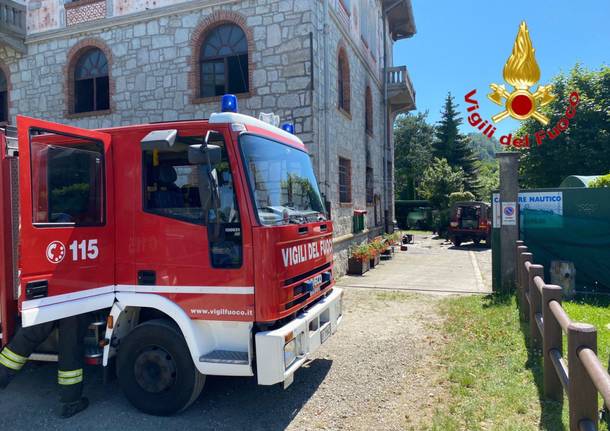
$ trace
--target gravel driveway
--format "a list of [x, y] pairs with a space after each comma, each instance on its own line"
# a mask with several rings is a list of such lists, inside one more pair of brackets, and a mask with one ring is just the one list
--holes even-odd
[[57, 393], [55, 382], [56, 368], [54, 364], [29, 364], [6, 391], [0, 391], [0, 429], [69, 429], [106, 430], [117, 427], [123, 430], [182, 430], [186, 429], [209, 430], [397, 430], [405, 428], [405, 416], [420, 409], [410, 399], [410, 389], [420, 384], [426, 386], [428, 378], [422, 360], [432, 350], [429, 341], [437, 319], [435, 312], [436, 297], [357, 289], [347, 289], [345, 299], [345, 313], [341, 329], [318, 351], [317, 358], [296, 374], [294, 383], [285, 392], [279, 384], [273, 387], [258, 386], [254, 378], [209, 377], [200, 399], [183, 414], [169, 418], [160, 418], [144, 415], [132, 408], [121, 392], [116, 381], [106, 385], [102, 384], [102, 372], [94, 367], [86, 370], [86, 393], [91, 402], [90, 409], [71, 419], [62, 422], [54, 417]]

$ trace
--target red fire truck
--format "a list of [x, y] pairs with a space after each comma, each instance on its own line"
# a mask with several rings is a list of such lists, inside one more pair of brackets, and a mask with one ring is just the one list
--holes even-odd
[[[89, 130], [18, 116], [16, 128], [0, 129], [0, 305], [2, 345], [6, 344], [19, 325], [26, 327], [87, 312], [91, 323], [87, 337], [87, 361], [115, 370], [120, 384], [130, 402], [142, 411], [157, 415], [169, 415], [187, 408], [200, 395], [206, 375], [254, 376], [260, 385], [291, 384], [295, 371], [336, 331], [342, 317], [342, 293], [333, 283], [332, 222], [328, 220], [309, 156], [302, 141], [287, 127], [280, 128], [236, 112], [236, 98], [224, 97], [222, 111], [207, 119]], [[30, 359], [49, 360], [56, 358], [56, 339], [52, 336]]]

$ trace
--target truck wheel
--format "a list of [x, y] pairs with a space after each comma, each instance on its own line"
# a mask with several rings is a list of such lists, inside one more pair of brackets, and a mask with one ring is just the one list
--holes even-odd
[[455, 247], [459, 247], [460, 246], [462, 241], [461, 240], [460, 238], [453, 238], [452, 240], [452, 244], [453, 243]]
[[167, 320], [157, 319], [138, 325], [121, 343], [118, 355], [117, 366], [119, 384], [128, 399], [136, 408], [151, 415], [168, 416], [186, 409], [195, 401], [202, 391], [206, 377], [196, 369], [187, 346], [179, 329]]

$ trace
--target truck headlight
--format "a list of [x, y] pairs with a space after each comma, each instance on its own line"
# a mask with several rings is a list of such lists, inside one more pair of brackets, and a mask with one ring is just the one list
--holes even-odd
[[296, 337], [284, 345], [284, 355], [285, 369], [288, 369], [297, 359], [300, 353], [300, 337]]

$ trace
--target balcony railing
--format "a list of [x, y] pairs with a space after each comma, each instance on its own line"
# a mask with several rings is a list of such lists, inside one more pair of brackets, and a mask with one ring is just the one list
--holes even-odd
[[26, 6], [15, 2], [11, 0], [0, 0], [0, 44], [5, 44], [18, 51], [25, 52], [26, 20]]
[[388, 93], [388, 99], [393, 111], [398, 112], [402, 112], [415, 109], [415, 99], [416, 93], [407, 70], [407, 66], [399, 66], [395, 67], [391, 67], [386, 70], [386, 74]]

